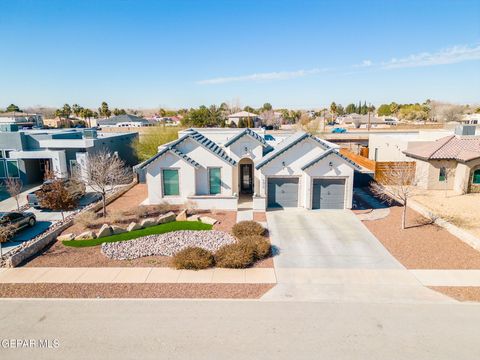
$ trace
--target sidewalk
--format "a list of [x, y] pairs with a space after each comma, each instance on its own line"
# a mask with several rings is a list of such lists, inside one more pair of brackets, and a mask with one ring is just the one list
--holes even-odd
[[227, 269], [217, 268], [197, 271], [191, 270], [176, 270], [171, 268], [149, 267], [125, 268], [89, 268], [85, 267], [81, 268], [51, 268], [19, 267], [21, 268], [0, 269], [0, 283], [122, 283], [203, 283], [212, 284], [217, 283], [232, 284], [236, 283], [241, 284], [269, 284], [276, 283], [275, 270], [271, 268]]

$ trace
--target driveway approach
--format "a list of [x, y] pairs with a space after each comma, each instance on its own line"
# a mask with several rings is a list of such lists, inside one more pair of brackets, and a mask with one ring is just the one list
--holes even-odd
[[263, 296], [261, 300], [274, 301], [364, 302], [369, 303], [448, 303], [454, 301], [447, 297], [425, 287], [387, 251], [352, 212], [347, 210], [328, 210], [312, 211], [297, 209], [266, 212], [271, 241], [277, 252], [274, 261], [277, 280], [277, 285]]
[[272, 243], [277, 249], [279, 253], [274, 259], [276, 268], [317, 268], [340, 269], [354, 268], [373, 269], [399, 269], [403, 267], [382, 245], [350, 210], [330, 210], [312, 211], [297, 209], [292, 210], [276, 211], [267, 212], [267, 217]]

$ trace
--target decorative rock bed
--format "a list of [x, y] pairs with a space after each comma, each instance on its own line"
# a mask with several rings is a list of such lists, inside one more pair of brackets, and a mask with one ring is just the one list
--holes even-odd
[[199, 247], [214, 252], [224, 245], [235, 243], [237, 241], [235, 237], [226, 232], [213, 230], [205, 231], [182, 230], [161, 234], [151, 235], [132, 240], [108, 243], [101, 244], [101, 250], [104, 255], [111, 259], [118, 260], [129, 260], [147, 256], [160, 255], [171, 256], [183, 249], [189, 247]]

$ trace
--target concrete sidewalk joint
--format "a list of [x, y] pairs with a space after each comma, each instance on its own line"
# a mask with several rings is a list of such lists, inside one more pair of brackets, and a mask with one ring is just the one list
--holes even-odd
[[276, 278], [274, 268], [226, 269], [218, 268], [195, 271], [193, 270], [177, 270], [169, 268], [146, 267], [128, 268], [47, 268], [33, 267], [31, 268], [22, 268], [0, 269], [0, 283], [204, 283], [215, 284], [219, 283], [240, 284], [246, 284], [253, 283], [258, 284], [265, 283], [272, 284], [276, 283]]

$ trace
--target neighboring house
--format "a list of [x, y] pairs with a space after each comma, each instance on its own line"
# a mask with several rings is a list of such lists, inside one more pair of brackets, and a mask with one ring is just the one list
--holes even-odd
[[93, 129], [38, 130], [30, 130], [20, 131], [15, 126], [0, 132], [0, 180], [9, 177], [20, 178], [24, 184], [38, 183], [43, 181], [45, 169], [50, 169], [59, 177], [69, 177], [77, 163], [86, 161], [87, 155], [101, 149], [106, 149], [116, 154], [130, 166], [136, 165], [137, 160], [130, 146], [133, 140], [137, 138], [138, 133], [119, 133], [111, 134], [99, 133]]
[[426, 142], [421, 144], [414, 144], [404, 151], [405, 154], [416, 161], [416, 174], [418, 181], [418, 186], [425, 189], [440, 190], [454, 190], [455, 193], [460, 194], [472, 192], [480, 192], [480, 137], [472, 135], [460, 135], [456, 134], [441, 138], [435, 141]]
[[446, 136], [452, 135], [455, 132], [444, 130], [434, 130], [436, 131], [431, 131], [383, 133], [370, 134], [368, 145], [369, 150], [368, 155], [369, 159], [375, 161], [386, 162], [413, 161], [404, 154], [404, 152], [409, 147], [417, 143], [422, 143], [439, 139]]
[[126, 115], [121, 115], [115, 116], [105, 119], [101, 119], [97, 120], [97, 125], [100, 127], [137, 127], [150, 126], [154, 125], [154, 123], [144, 118], [128, 114], [124, 114]]
[[367, 128], [369, 123], [371, 128], [380, 127], [390, 125], [397, 125], [393, 118], [383, 118], [377, 117], [372, 114], [370, 116], [366, 115], [352, 114], [341, 116], [336, 118], [336, 122], [343, 126], [358, 128]]
[[247, 124], [249, 119], [253, 123], [253, 127], [257, 128], [261, 126], [262, 122], [261, 118], [258, 114], [252, 113], [245, 111], [242, 111], [229, 115], [226, 124], [231, 127], [234, 123], [237, 128], [241, 118], [245, 122], [243, 123]]
[[41, 128], [43, 125], [43, 116], [39, 114], [33, 114], [14, 112], [9, 112], [7, 113], [0, 113], [0, 125], [14, 124], [21, 128], [22, 127], [29, 127], [27, 128], [36, 127]]
[[480, 124], [480, 113], [475, 113], [473, 114], [464, 114], [460, 122], [464, 124], [476, 125]]
[[136, 171], [145, 176], [148, 187], [148, 204], [157, 204], [165, 202], [172, 204], [194, 203], [199, 209], [220, 209], [237, 210], [239, 196], [253, 200], [253, 208], [260, 211], [269, 208], [302, 207], [309, 209], [338, 209], [351, 208], [354, 170], [360, 167], [339, 153], [336, 145], [303, 132], [297, 132], [280, 142], [266, 141], [263, 132], [247, 129], [189, 129], [179, 133], [179, 139], [160, 147], [156, 155], [136, 167]]

